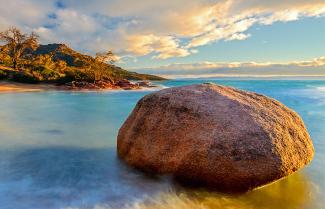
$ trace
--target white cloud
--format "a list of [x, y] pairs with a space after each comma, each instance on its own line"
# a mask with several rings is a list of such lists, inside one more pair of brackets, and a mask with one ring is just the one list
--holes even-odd
[[205, 62], [190, 64], [174, 64], [152, 68], [137, 69], [137, 71], [143, 73], [153, 73], [164, 77], [175, 78], [188, 78], [209, 77], [232, 76], [257, 76], [261, 77], [276, 76], [325, 76], [325, 57], [321, 57], [310, 61], [300, 61], [285, 63], [272, 63], [268, 62], [264, 63], [250, 62], [233, 62], [229, 63], [215, 62]]
[[61, 1], [64, 6], [56, 7], [56, 1], [30, 0], [0, 0], [1, 4], [6, 6], [0, 8], [0, 30], [4, 29], [10, 25], [16, 25], [27, 31], [35, 30], [40, 34], [43, 42], [65, 42], [77, 49], [92, 53], [110, 48], [122, 56], [139, 56], [148, 55], [156, 59], [167, 59], [173, 57], [182, 57], [187, 56], [198, 51], [197, 47], [223, 40], [228, 41], [243, 40], [255, 35], [247, 32], [254, 25], [270, 25], [276, 22], [285, 22], [298, 20], [305, 17], [316, 17], [325, 15], [325, 0], [199, 0], [186, 0], [164, 1], [143, 0], [139, 3], [132, 0], [78, 0], [80, 1], [70, 0]]
[[226, 39], [227, 41], [238, 40], [244, 40], [250, 37], [251, 35], [252, 34], [237, 33], [234, 34], [230, 36], [230, 37]]
[[4, 0], [0, 0], [1, 5], [0, 10], [0, 29], [3, 29], [9, 26], [16, 25], [20, 26], [23, 29], [29, 29], [37, 27], [42, 24], [47, 23], [47, 14], [54, 10], [54, 5], [52, 1], [32, 0], [23, 0], [25, 1], [17, 0], [9, 0], [11, 1]]
[[[325, 67], [325, 62], [325, 57], [319, 57], [321, 58], [317, 58], [311, 61], [296, 62], [290, 63], [293, 65], [304, 67], [321, 67]], [[325, 68], [324, 68], [324, 72], [325, 70]]]

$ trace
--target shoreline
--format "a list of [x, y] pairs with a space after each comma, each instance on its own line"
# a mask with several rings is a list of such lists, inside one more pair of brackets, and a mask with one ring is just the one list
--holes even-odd
[[96, 91], [126, 91], [143, 90], [148, 88], [146, 88], [140, 87], [132, 89], [128, 88], [116, 88], [118, 87], [112, 88], [100, 88], [96, 89], [90, 88], [77, 88], [79, 87], [73, 88], [65, 85], [59, 86], [58, 86], [54, 84], [30, 84], [14, 82], [4, 81], [0, 81], [0, 94], [3, 93], [9, 93], [30, 92], [34, 92], [55, 91], [77, 91], [81, 92]]

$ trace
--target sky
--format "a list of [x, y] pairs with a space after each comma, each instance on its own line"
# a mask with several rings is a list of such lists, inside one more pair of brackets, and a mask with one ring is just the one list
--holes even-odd
[[255, 75], [253, 76], [292, 75], [325, 75], [325, 0], [185, 0], [143, 0], [139, 1], [129, 0], [12, 0], [0, 0], [1, 5], [0, 12], [0, 31], [4, 30], [11, 26], [16, 26], [27, 33], [34, 31], [40, 36], [41, 43], [65, 43], [72, 48], [91, 55], [107, 50], [112, 50], [119, 58], [118, 65], [128, 70], [161, 75], [168, 77], [202, 77]]

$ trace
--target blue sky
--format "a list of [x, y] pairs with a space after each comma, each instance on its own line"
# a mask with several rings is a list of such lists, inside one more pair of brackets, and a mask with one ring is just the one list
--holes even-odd
[[64, 43], [75, 49], [91, 55], [101, 51], [113, 50], [119, 58], [118, 65], [127, 69], [156, 74], [168, 75], [173, 70], [179, 68], [179, 76], [193, 74], [198, 75], [207, 71], [211, 76], [221, 70], [229, 69], [229, 73], [235, 68], [244, 73], [249, 69], [254, 68], [254, 74], [265, 74], [265, 70], [279, 69], [272, 72], [281, 75], [281, 70], [287, 74], [302, 74], [302, 68], [309, 70], [306, 74], [321, 75], [325, 74], [325, 2], [321, 0], [194, 0], [180, 0], [166, 1], [142, 0], [140, 4], [130, 0], [47, 0], [14, 0], [8, 1], [0, 0], [1, 4], [7, 6], [0, 8], [0, 29], [4, 30], [10, 26], [17, 26], [26, 32], [34, 31], [40, 35], [42, 44], [55, 42]]
[[165, 60], [156, 60], [150, 59], [150, 56], [139, 57], [137, 63], [125, 63], [125, 67], [136, 67], [140, 68], [144, 66], [146, 67], [166, 65], [173, 63], [196, 63], [204, 61], [215, 62], [245, 62], [249, 61], [260, 62], [276, 62], [278, 63], [296, 61], [305, 61], [320, 57], [325, 56], [325, 17], [320, 17], [316, 18], [308, 18], [297, 21], [289, 22], [281, 22], [266, 26], [256, 25], [247, 31], [252, 35], [248, 39], [239, 41], [221, 41], [209, 44], [198, 48], [199, 52], [183, 58], [172, 58]]

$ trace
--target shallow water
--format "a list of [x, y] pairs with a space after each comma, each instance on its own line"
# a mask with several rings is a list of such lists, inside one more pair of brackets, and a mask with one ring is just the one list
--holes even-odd
[[[115, 208], [144, 208], [171, 209], [175, 208], [216, 209], [236, 208], [243, 209], [316, 209], [325, 208], [325, 169], [323, 168], [325, 159], [325, 81], [305, 80], [222, 80], [209, 80], [209, 81], [262, 93], [277, 99], [296, 111], [302, 116], [313, 139], [316, 150], [315, 158], [309, 166], [288, 178], [246, 194], [238, 195], [228, 195], [196, 189], [184, 188], [166, 177], [159, 177], [147, 176], [126, 166], [116, 158], [115, 148], [117, 131], [138, 100], [151, 91], [121, 92], [90, 92], [86, 93], [66, 92], [12, 93], [0, 94], [0, 209], [43, 209], [94, 208], [98, 209]], [[169, 86], [176, 86], [204, 82], [208, 80], [179, 80], [164, 82], [160, 85]]]

